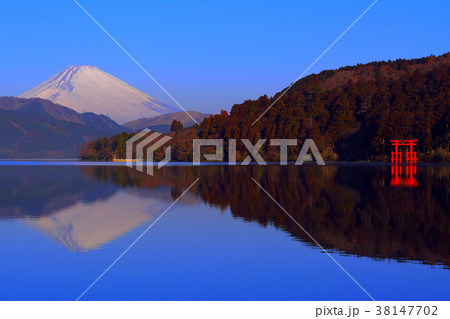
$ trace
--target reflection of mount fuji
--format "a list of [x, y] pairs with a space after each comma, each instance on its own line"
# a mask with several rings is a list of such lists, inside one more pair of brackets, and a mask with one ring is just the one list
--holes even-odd
[[[61, 243], [68, 249], [72, 251], [89, 251], [113, 240], [158, 216], [162, 211], [168, 207], [173, 199], [168, 187], [160, 187], [156, 189], [136, 189], [128, 188], [124, 189], [117, 185], [102, 182], [96, 178], [92, 178], [91, 167], [26, 167], [11, 167], [7, 173], [2, 173], [3, 182], [1, 186], [0, 203], [0, 219], [23, 218], [28, 225], [41, 231], [51, 238]], [[185, 203], [192, 197], [187, 196]]]
[[70, 250], [75, 251], [86, 251], [98, 248], [100, 246], [111, 241], [125, 233], [158, 216], [170, 204], [164, 200], [157, 199], [150, 197], [143, 197], [136, 200], [135, 196], [129, 192], [125, 191], [118, 191], [110, 197], [105, 200], [100, 199], [93, 202], [78, 202], [71, 206], [61, 210], [57, 211], [50, 215], [26, 220], [29, 225], [42, 231], [50, 237], [61, 243]]
[[418, 187], [391, 187], [392, 176], [389, 166], [300, 166], [249, 166], [211, 166], [169, 166], [156, 171], [153, 177], [126, 167], [7, 167], [0, 167], [0, 219], [21, 218], [29, 225], [38, 229], [73, 250], [91, 250], [111, 241], [141, 225], [148, 224], [166, 208], [198, 177], [199, 181], [179, 201], [185, 204], [197, 204], [201, 202], [230, 211], [235, 218], [249, 222], [255, 222], [263, 226], [272, 225], [288, 233], [294, 238], [311, 246], [315, 246], [302, 230], [263, 193], [258, 190], [252, 180], [254, 178], [283, 205], [325, 249], [343, 253], [380, 259], [392, 259], [404, 262], [420, 262], [450, 267], [450, 221], [448, 207], [450, 166], [417, 167]]

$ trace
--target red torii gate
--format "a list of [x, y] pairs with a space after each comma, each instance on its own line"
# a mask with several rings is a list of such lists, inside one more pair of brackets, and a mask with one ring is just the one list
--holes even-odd
[[395, 149], [391, 153], [391, 163], [393, 163], [397, 164], [402, 163], [402, 153], [403, 152], [399, 151], [399, 146], [409, 146], [409, 150], [405, 151], [406, 157], [406, 163], [411, 164], [416, 164], [417, 162], [417, 153], [413, 150], [413, 146], [417, 145], [418, 140], [416, 139], [392, 139], [390, 140], [392, 145]]

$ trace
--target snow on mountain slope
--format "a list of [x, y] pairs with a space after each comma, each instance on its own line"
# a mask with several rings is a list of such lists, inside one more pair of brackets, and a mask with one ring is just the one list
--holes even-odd
[[120, 124], [140, 118], [157, 116], [179, 110], [152, 97], [105, 72], [96, 67], [82, 65], [84, 66], [71, 66], [56, 74], [46, 81], [20, 95], [19, 97], [27, 98], [38, 97], [66, 106], [80, 113], [89, 112], [106, 115]]

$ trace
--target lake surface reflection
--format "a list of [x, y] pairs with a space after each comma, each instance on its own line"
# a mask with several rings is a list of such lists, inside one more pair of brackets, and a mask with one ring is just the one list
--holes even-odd
[[450, 235], [449, 190], [450, 166], [421, 166], [399, 170], [386, 165], [270, 166], [235, 166], [208, 165], [199, 167], [183, 166], [167, 166], [150, 176], [123, 166], [0, 166], [0, 252], [2, 256], [0, 300], [74, 300], [154, 221], [199, 177], [198, 181], [180, 200], [142, 239], [83, 299], [106, 300], [364, 300], [369, 299], [254, 182], [252, 177], [267, 190], [274, 198], [378, 300], [445, 300], [449, 299]]

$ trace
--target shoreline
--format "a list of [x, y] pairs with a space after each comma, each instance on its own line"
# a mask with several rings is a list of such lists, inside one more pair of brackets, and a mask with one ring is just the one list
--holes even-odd
[[[126, 161], [119, 162], [107, 161], [90, 161], [71, 159], [0, 159], [0, 166], [53, 166], [51, 165], [60, 166], [128, 166]], [[450, 166], [450, 162], [420, 162], [413, 164], [409, 164], [405, 163], [395, 164], [387, 162], [341, 162], [325, 162], [327, 166], [412, 166], [410, 165], [419, 166]], [[195, 165], [191, 162], [171, 162], [166, 164], [166, 166], [209, 166], [213, 165], [217, 166], [246, 166], [239, 163], [229, 165], [228, 162], [203, 162], [199, 165]], [[279, 162], [267, 162], [267, 165], [259, 165], [255, 162], [252, 162], [248, 165], [268, 166], [268, 165], [291, 166], [296, 166], [294, 162], [288, 162], [288, 165], [280, 165]], [[153, 165], [158, 163], [154, 163], [132, 161], [133, 166], [137, 164], [148, 165]], [[296, 165], [299, 167], [304, 166], [320, 166], [315, 163], [305, 163], [302, 165]]]

